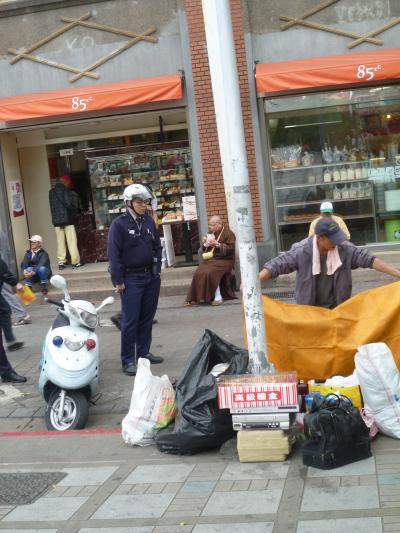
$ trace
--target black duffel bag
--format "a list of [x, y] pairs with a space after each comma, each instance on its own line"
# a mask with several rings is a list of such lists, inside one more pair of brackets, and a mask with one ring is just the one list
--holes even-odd
[[304, 418], [304, 431], [306, 439], [302, 449], [304, 465], [322, 469], [330, 469], [342, 466], [371, 456], [369, 431], [363, 420], [357, 408], [353, 407], [351, 401], [346, 397], [333, 394], [322, 397], [314, 396], [311, 411]]

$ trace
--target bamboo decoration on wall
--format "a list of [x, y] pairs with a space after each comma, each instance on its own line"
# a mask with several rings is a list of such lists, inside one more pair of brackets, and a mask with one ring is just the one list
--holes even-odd
[[278, 18], [286, 23], [280, 26], [280, 30], [284, 31], [297, 25], [330, 33], [350, 38], [352, 41], [347, 44], [347, 48], [351, 49], [365, 42], [366, 42], [376, 45], [383, 45], [384, 43], [382, 39], [375, 37], [385, 31], [399, 24], [400, 24], [400, 17], [382, 26], [363, 35], [360, 35], [354, 32], [307, 20], [311, 16], [339, 2], [341, 0], [327, 0], [306, 11], [302, 15], [296, 16], [288, 16], [282, 15]]
[[[10, 61], [12, 65], [23, 59], [25, 59], [69, 72], [75, 74], [68, 80], [72, 83], [84, 77], [88, 77], [94, 79], [99, 79], [100, 75], [92, 71], [133, 46], [140, 41], [146, 41], [150, 43], [156, 43], [158, 38], [150, 36], [158, 30], [154, 25], [146, 30], [139, 33], [100, 24], [90, 21], [91, 13], [87, 13], [76, 19], [68, 17], [60, 17], [61, 22], [67, 24], [26, 48], [19, 49], [9, 48], [8, 52], [14, 56]], [[98, 59], [98, 60], [84, 68], [79, 68], [55, 61], [50, 60], [37, 55], [33, 55], [32, 53], [51, 41], [64, 34], [76, 27], [83, 27], [95, 30], [111, 33], [129, 38], [130, 39], [118, 48]]]

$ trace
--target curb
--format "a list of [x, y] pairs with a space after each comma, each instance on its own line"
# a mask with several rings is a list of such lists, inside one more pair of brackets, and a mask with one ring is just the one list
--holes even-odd
[[70, 430], [61, 431], [51, 430], [45, 431], [23, 432], [0, 432], [0, 437], [25, 437], [56, 436], [77, 436], [99, 434], [104, 435], [121, 433], [121, 428], [92, 428], [94, 429]]

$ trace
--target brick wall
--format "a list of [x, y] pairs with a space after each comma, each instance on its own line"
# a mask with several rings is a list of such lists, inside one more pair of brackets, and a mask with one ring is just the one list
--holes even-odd
[[[185, 0], [185, 6], [188, 25], [190, 49], [197, 116], [198, 120], [200, 149], [203, 169], [205, 197], [208, 216], [219, 213], [227, 219], [227, 212], [215, 116], [203, 18], [201, 0]], [[246, 145], [250, 185], [253, 201], [253, 212], [257, 240], [262, 240], [261, 217], [256, 172], [256, 164], [254, 150], [254, 143], [249, 95], [249, 90], [243, 30], [243, 20], [240, 0], [231, 0], [231, 13], [237, 59]]]

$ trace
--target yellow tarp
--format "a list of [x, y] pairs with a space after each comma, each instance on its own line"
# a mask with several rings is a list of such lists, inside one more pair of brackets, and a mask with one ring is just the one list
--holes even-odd
[[397, 366], [400, 366], [400, 282], [396, 282], [358, 294], [332, 310], [311, 306], [288, 304], [263, 296], [263, 303], [266, 327], [269, 359], [274, 363], [278, 371], [297, 371], [300, 379], [325, 379], [334, 375], [348, 375], [354, 371], [354, 357], [359, 345], [374, 342], [385, 342], [392, 350]]

